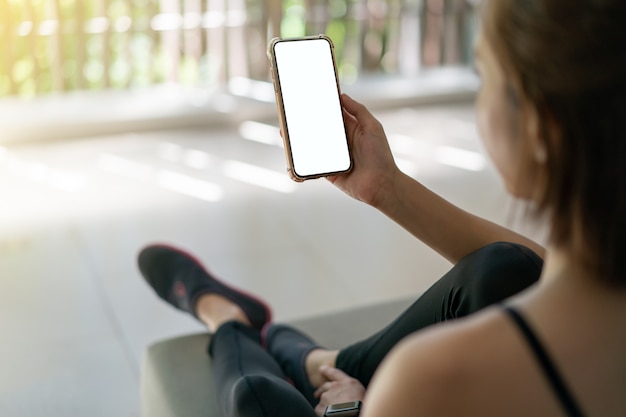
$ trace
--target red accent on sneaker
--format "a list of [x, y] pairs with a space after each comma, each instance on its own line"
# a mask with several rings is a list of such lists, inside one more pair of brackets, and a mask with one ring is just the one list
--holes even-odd
[[179, 281], [176, 281], [174, 285], [174, 291], [177, 297], [182, 298], [184, 298], [186, 294], [186, 288], [183, 282]]

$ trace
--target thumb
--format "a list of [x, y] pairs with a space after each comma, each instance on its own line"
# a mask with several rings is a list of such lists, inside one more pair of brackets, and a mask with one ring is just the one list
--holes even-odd
[[364, 105], [356, 101], [346, 94], [342, 94], [341, 99], [342, 104], [345, 110], [357, 120], [363, 127], [368, 128], [376, 127], [378, 125], [378, 121]]

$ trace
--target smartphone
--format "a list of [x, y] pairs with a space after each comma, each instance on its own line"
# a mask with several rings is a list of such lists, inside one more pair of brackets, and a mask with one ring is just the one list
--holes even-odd
[[352, 167], [352, 160], [344, 122], [340, 97], [340, 90], [334, 53], [334, 46], [330, 38], [325, 35], [294, 38], [273, 38], [268, 46], [268, 55], [271, 65], [271, 70], [289, 174], [293, 180], [300, 182], [309, 179], [349, 172]]

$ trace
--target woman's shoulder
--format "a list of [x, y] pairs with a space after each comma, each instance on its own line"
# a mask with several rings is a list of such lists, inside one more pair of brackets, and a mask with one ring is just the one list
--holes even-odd
[[[431, 327], [406, 338], [387, 357], [372, 382], [367, 407], [371, 407], [372, 415], [392, 415], [396, 416], [423, 415], [436, 416], [473, 415], [470, 410], [476, 410], [476, 415], [489, 415], [488, 408], [498, 409], [499, 399], [490, 399], [484, 393], [494, 391], [508, 392], [501, 384], [506, 383], [517, 384], [508, 376], [515, 375], [517, 364], [512, 360], [519, 343], [514, 330], [500, 308], [492, 307], [470, 317]], [[388, 408], [391, 404], [398, 408], [391, 410], [375, 409], [381, 406]], [[488, 400], [492, 404], [481, 404]]]
[[410, 371], [409, 368], [420, 369], [419, 373], [411, 373], [417, 380], [424, 379], [428, 384], [433, 382], [450, 387], [452, 383], [467, 392], [469, 387], [463, 386], [468, 383], [475, 387], [480, 385], [483, 380], [493, 378], [493, 373], [501, 372], [502, 368], [498, 369], [498, 364], [507, 362], [511, 359], [512, 347], [519, 345], [518, 335], [500, 307], [493, 307], [470, 317], [446, 323], [440, 326], [434, 326], [421, 334], [417, 333], [408, 338], [398, 349], [397, 354], [400, 361], [407, 364], [407, 378]]

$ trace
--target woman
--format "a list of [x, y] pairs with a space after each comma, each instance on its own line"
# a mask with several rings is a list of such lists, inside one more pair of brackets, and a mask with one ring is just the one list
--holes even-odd
[[[344, 95], [345, 118], [356, 163], [353, 172], [329, 180], [351, 196], [377, 208], [455, 264], [454, 268], [388, 327], [372, 337], [339, 351], [326, 351], [292, 328], [270, 324], [271, 314], [263, 302], [219, 282], [188, 255], [163, 246], [145, 248], [139, 260], [142, 273], [163, 299], [199, 317], [215, 333], [211, 348], [225, 416], [321, 416], [328, 404], [363, 399], [362, 416], [604, 416], [626, 416], [626, 265], [619, 260], [626, 245], [626, 129], [626, 3], [622, 0], [489, 0], [483, 6], [483, 27], [476, 46], [476, 65], [484, 81], [477, 101], [478, 125], [486, 148], [511, 195], [535, 203], [537, 221], [546, 222], [551, 234], [547, 250], [517, 234], [452, 206], [397, 169], [381, 126], [363, 106]], [[463, 316], [467, 317], [432, 327], [437, 322]]]

